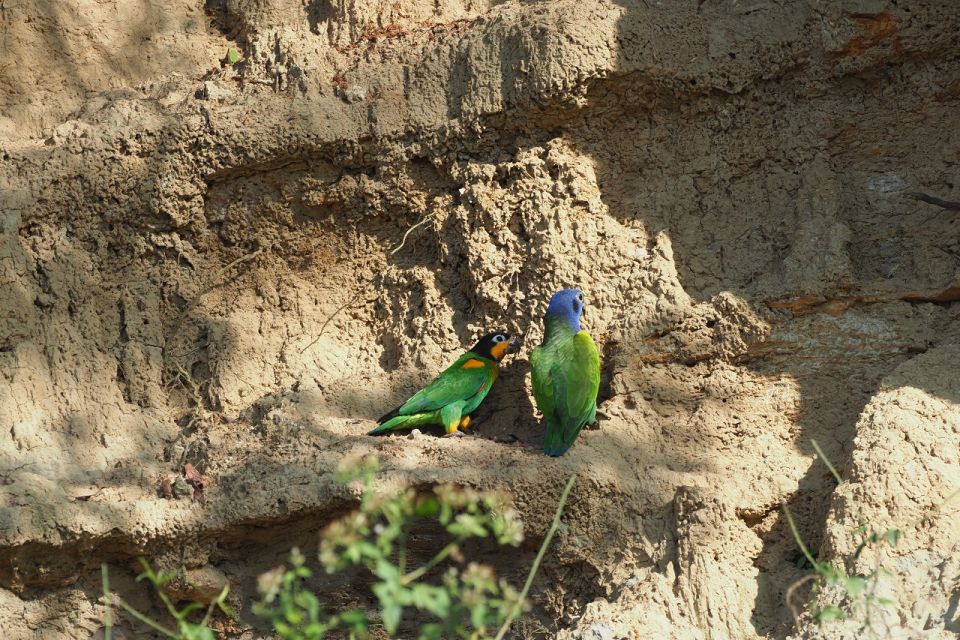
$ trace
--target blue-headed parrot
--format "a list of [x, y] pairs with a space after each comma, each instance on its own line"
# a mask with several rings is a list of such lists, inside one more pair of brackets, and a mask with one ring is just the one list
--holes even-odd
[[415, 394], [402, 405], [379, 419], [377, 428], [370, 431], [368, 435], [379, 435], [396, 429], [409, 428], [424, 425], [442, 425], [448, 435], [454, 435], [461, 429], [465, 429], [470, 423], [470, 413], [476, 409], [487, 395], [499, 374], [500, 362], [507, 354], [519, 352], [520, 342], [505, 332], [485, 334], [471, 350], [463, 354], [449, 367], [441, 373], [426, 387]]
[[546, 422], [545, 455], [561, 456], [571, 447], [584, 425], [595, 422], [600, 376], [600, 361], [598, 349], [590, 335], [579, 326], [584, 307], [583, 293], [576, 289], [562, 289], [552, 296], [544, 318], [544, 341], [533, 349], [530, 357], [533, 395]]

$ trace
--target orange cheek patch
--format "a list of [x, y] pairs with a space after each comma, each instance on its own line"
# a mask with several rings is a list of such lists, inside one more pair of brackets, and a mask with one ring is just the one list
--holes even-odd
[[475, 359], [468, 359], [462, 366], [462, 368], [467, 369], [482, 368], [485, 366], [483, 362], [479, 360]]
[[509, 345], [507, 341], [505, 341], [494, 345], [491, 349], [491, 354], [494, 358], [498, 360], [502, 359]]

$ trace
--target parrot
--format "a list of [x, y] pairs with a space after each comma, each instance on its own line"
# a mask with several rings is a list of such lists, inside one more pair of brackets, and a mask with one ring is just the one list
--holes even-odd
[[546, 423], [545, 454], [554, 457], [562, 455], [571, 447], [584, 425], [595, 422], [600, 378], [600, 360], [598, 348], [589, 334], [580, 327], [580, 319], [584, 310], [584, 297], [579, 289], [562, 289], [552, 296], [544, 317], [544, 338], [542, 344], [532, 349], [530, 359], [533, 395]]
[[427, 386], [415, 394], [399, 407], [381, 417], [376, 428], [367, 435], [379, 435], [398, 429], [434, 424], [443, 426], [447, 436], [455, 435], [470, 424], [470, 414], [481, 404], [499, 375], [500, 363], [505, 356], [520, 351], [520, 342], [503, 331], [483, 335], [473, 348], [462, 355], [450, 366], [442, 372]]

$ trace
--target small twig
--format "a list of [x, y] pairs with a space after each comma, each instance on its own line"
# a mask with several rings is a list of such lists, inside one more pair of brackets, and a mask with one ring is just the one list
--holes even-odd
[[573, 474], [568, 481], [562, 493], [550, 527], [531, 568], [526, 581], [518, 599], [512, 608], [494, 640], [502, 640], [509, 629], [514, 619], [519, 615], [522, 605], [526, 598], [548, 547], [559, 526], [563, 509], [577, 476]]
[[808, 582], [818, 579], [818, 574], [810, 574], [796, 581], [789, 586], [785, 596], [785, 600], [790, 609], [795, 623], [797, 623], [800, 615], [797, 609], [793, 604], [792, 599], [795, 591]]
[[[352, 305], [361, 295], [365, 291], [362, 287], [356, 294], [338, 308], [330, 315], [326, 319], [316, 336], [300, 353], [303, 354], [315, 344], [317, 343], [327, 327], [334, 317]], [[376, 297], [366, 301], [371, 302], [377, 299]]]
[[172, 337], [177, 334], [182, 323], [186, 316], [199, 302], [204, 295], [214, 288], [220, 285], [220, 278], [237, 265], [253, 260], [262, 253], [264, 247], [260, 247], [255, 251], [240, 257], [227, 264], [211, 277], [207, 284], [197, 293], [180, 314], [169, 334]]
[[[304, 353], [318, 342], [324, 331], [331, 321], [344, 310], [348, 308], [364, 293], [365, 289], [361, 286], [357, 293], [335, 310], [332, 314], [327, 317], [316, 336], [307, 346], [302, 349], [300, 353]], [[412, 226], [407, 229], [402, 238], [401, 243], [388, 254], [390, 258], [402, 249], [411, 233], [416, 229], [431, 220], [435, 217], [435, 213], [431, 213]], [[367, 301], [370, 302], [376, 300], [379, 296]]]
[[[209, 339], [202, 344], [194, 348], [184, 352], [176, 354], [169, 354], [169, 357], [176, 359], [181, 359], [194, 354], [209, 346]], [[154, 346], [163, 349], [164, 347], [157, 345], [146, 345], [149, 346]]]
[[944, 209], [953, 210], [960, 210], [960, 202], [949, 201], [920, 192], [909, 192], [908, 196], [921, 201], [938, 206]]
[[185, 381], [190, 384], [188, 391], [192, 394], [195, 405], [198, 411], [202, 410], [203, 400], [199, 387], [193, 379], [191, 374], [178, 362], [175, 362], [179, 375]]
[[405, 233], [399, 245], [388, 254], [391, 257], [401, 250], [405, 244], [409, 235], [416, 229], [434, 218], [435, 213], [430, 213], [417, 223], [410, 227]]

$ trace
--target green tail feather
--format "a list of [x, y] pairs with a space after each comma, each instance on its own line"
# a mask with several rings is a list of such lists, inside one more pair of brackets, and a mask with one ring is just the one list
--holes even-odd
[[548, 424], [544, 448], [544, 453], [549, 456], [556, 457], [564, 455], [576, 440], [585, 425], [595, 423], [596, 419], [597, 408], [594, 404], [584, 424], [569, 433], [569, 437], [563, 437], [566, 435], [563, 430], [555, 426]]
[[544, 447], [544, 454], [555, 457], [562, 456], [572, 446], [583, 427], [577, 429], [570, 434], [570, 437], [565, 439], [563, 434], [560, 429], [556, 427], [548, 426]]
[[439, 423], [437, 412], [427, 413], [408, 415], [398, 415], [388, 420], [374, 429], [368, 432], [368, 435], [381, 435], [393, 430], [407, 428], [411, 428], [417, 426]]

